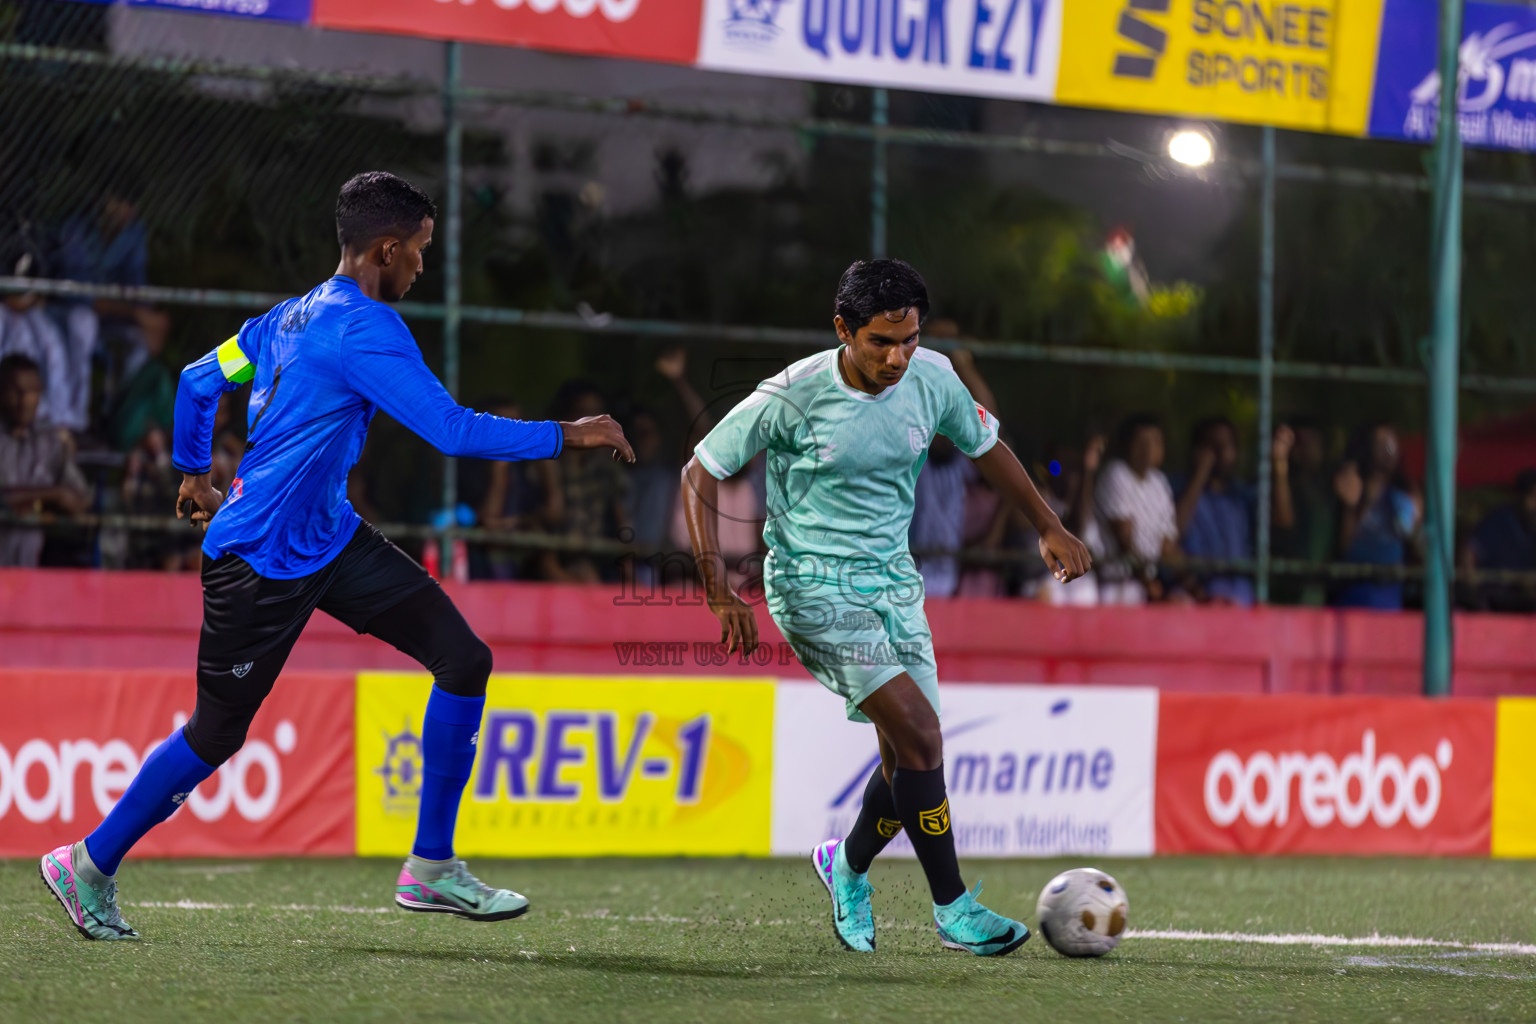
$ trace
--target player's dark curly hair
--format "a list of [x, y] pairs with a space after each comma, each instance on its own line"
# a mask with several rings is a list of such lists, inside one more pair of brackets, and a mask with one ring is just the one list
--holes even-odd
[[856, 260], [843, 274], [838, 286], [834, 306], [835, 313], [842, 318], [850, 331], [856, 332], [881, 314], [898, 311], [904, 315], [908, 309], [917, 308], [920, 323], [927, 316], [930, 306], [927, 288], [922, 276], [910, 265], [899, 259]]
[[406, 180], [387, 172], [374, 171], [356, 175], [343, 185], [338, 196], [336, 211], [337, 237], [341, 247], [364, 246], [385, 235], [407, 238], [419, 230], [423, 219], [437, 217], [437, 207], [425, 192]]

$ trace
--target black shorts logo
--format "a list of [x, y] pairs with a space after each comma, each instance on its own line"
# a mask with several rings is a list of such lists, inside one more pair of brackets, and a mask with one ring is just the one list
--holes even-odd
[[233, 667], [231, 671], [236, 678], [243, 678], [249, 673], [253, 666], [254, 662], [248, 662]]

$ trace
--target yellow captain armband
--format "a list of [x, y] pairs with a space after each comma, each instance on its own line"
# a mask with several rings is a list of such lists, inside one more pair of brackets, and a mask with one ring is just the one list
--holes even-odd
[[254, 375], [254, 366], [240, 349], [237, 336], [224, 341], [215, 351], [221, 370], [228, 381], [238, 384], [242, 384], [251, 380]]

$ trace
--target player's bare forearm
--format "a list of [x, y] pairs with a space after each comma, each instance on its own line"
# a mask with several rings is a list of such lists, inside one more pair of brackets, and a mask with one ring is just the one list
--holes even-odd
[[708, 600], [713, 604], [725, 598], [728, 592], [718, 538], [718, 482], [695, 457], [683, 469], [680, 494], [694, 558], [699, 570]]
[[694, 456], [683, 469], [680, 493], [691, 545], [710, 609], [721, 623], [721, 641], [731, 653], [738, 645], [747, 654], [756, 648], [758, 640], [756, 622], [752, 609], [730, 588], [719, 543], [718, 482]]
[[973, 461], [978, 471], [1006, 501], [1021, 509], [1037, 532], [1044, 534], [1051, 528], [1061, 528], [1059, 517], [1044, 501], [1017, 457], [1004, 442], [998, 441], [991, 449]]
[[1091, 557], [1085, 545], [1065, 528], [1056, 514], [1042, 498], [1021, 463], [1007, 445], [1000, 441], [973, 462], [981, 474], [1006, 501], [1021, 509], [1039, 534], [1041, 555], [1052, 575], [1062, 583], [1083, 576], [1091, 568]]

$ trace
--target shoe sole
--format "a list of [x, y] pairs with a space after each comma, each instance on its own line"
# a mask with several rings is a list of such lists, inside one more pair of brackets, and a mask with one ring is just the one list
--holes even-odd
[[830, 880], [823, 872], [817, 863], [816, 856], [817, 851], [813, 850], [810, 858], [813, 871], [827, 890], [832, 903], [833, 916], [832, 925], [834, 934], [843, 947], [850, 952], [861, 953], [873, 952], [873, 949], [867, 951], [859, 949], [851, 945], [836, 928], [836, 917], [837, 911], [835, 894]]
[[82, 937], [90, 941], [111, 941], [100, 939], [92, 934], [82, 925], [75, 921], [63, 896], [55, 886], [54, 882], [49, 879], [45, 864], [45, 859], [40, 859], [38, 866], [39, 875], [43, 883], [53, 897], [58, 903], [68, 919]]
[[528, 904], [516, 909], [488, 914], [480, 914], [470, 913], [451, 906], [432, 904], [423, 904], [405, 900], [397, 896], [395, 901], [398, 906], [407, 911], [425, 913], [447, 913], [468, 920], [479, 922], [493, 922], [514, 919], [527, 913], [530, 908]]
[[970, 953], [980, 956], [993, 957], [1007, 955], [1021, 946], [1031, 937], [1032, 933], [1027, 928], [1022, 936], [1011, 943], [995, 951], [984, 953], [977, 953], [968, 947], [940, 936], [941, 945], [948, 949]]

